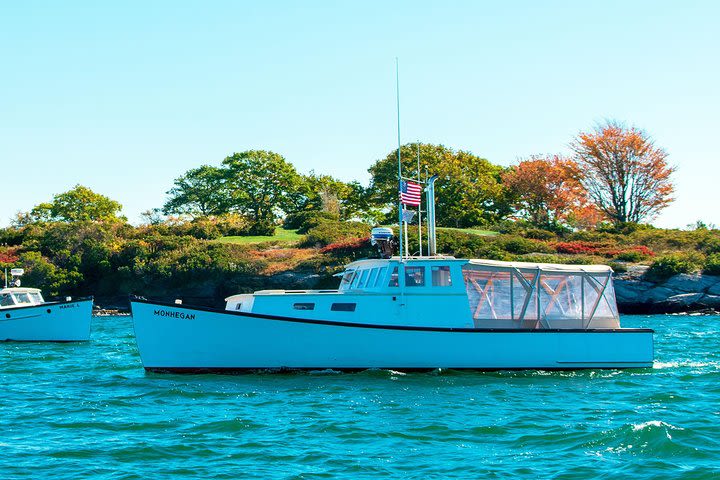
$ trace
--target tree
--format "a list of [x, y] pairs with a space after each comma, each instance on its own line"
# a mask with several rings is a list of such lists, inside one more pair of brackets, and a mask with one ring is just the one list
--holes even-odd
[[674, 187], [670, 178], [675, 169], [667, 163], [668, 154], [656, 145], [645, 132], [634, 127], [628, 128], [616, 121], [608, 121], [597, 126], [593, 131], [579, 134], [571, 145], [576, 160], [584, 173], [584, 184], [591, 199], [604, 214], [617, 226], [630, 222], [636, 223], [652, 218], [673, 201]]
[[228, 212], [232, 205], [232, 196], [227, 184], [228, 177], [226, 169], [206, 165], [190, 170], [174, 181], [174, 187], [167, 192], [170, 196], [163, 208], [163, 214], [187, 214], [195, 217], [199, 216], [220, 215]]
[[51, 202], [39, 204], [30, 211], [30, 218], [34, 221], [54, 221], [67, 222], [90, 221], [123, 221], [127, 219], [117, 214], [123, 209], [120, 203], [100, 194], [95, 193], [90, 189], [81, 185], [77, 185], [72, 189], [66, 192], [55, 195]]
[[586, 191], [582, 183], [582, 173], [577, 163], [571, 159], [556, 155], [548, 157], [534, 156], [522, 161], [503, 174], [502, 178], [503, 182], [508, 189], [513, 200], [513, 206], [531, 222], [537, 226], [550, 227], [586, 216]]
[[[504, 169], [469, 152], [453, 150], [442, 145], [420, 144], [420, 162], [423, 176], [426, 167], [429, 174], [436, 174], [440, 177], [436, 184], [436, 212], [437, 224], [441, 226], [468, 227], [497, 221], [508, 214], [510, 210], [500, 178]], [[397, 218], [398, 181], [397, 176], [397, 149], [370, 167], [369, 171], [372, 176], [370, 189], [373, 193], [375, 203], [390, 209], [388, 221]], [[403, 175], [412, 178], [417, 177], [417, 156], [418, 144], [405, 144], [401, 149]]]
[[304, 176], [303, 180], [306, 188], [307, 199], [303, 207], [308, 210], [320, 210], [339, 215], [341, 214], [342, 206], [342, 202], [350, 193], [350, 189], [349, 185], [329, 175], [318, 175], [312, 170], [309, 175]]
[[328, 175], [319, 175], [312, 172], [304, 178], [306, 190], [307, 201], [303, 208], [309, 210], [320, 210], [338, 215], [343, 220], [358, 219], [374, 221], [379, 216], [379, 212], [372, 206], [368, 188], [364, 188], [359, 182], [355, 181], [347, 183]]
[[225, 167], [226, 183], [231, 192], [231, 209], [247, 214], [257, 221], [273, 222], [279, 210], [289, 212], [300, 208], [306, 198], [306, 188], [302, 178], [297, 172], [293, 165], [289, 163], [280, 155], [274, 152], [259, 150], [251, 150], [229, 156], [222, 162]]

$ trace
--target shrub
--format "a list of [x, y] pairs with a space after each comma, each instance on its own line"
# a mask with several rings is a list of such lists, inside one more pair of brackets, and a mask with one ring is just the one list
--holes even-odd
[[619, 273], [624, 273], [628, 271], [627, 265], [623, 263], [619, 262], [610, 262], [610, 266], [613, 270], [614, 272]]
[[692, 253], [679, 253], [667, 255], [659, 258], [652, 263], [644, 275], [645, 278], [654, 282], [662, 282], [677, 274], [688, 273], [692, 273], [698, 270], [703, 263], [702, 257], [693, 251]]
[[17, 248], [6, 248], [0, 247], [0, 264], [4, 264], [6, 266], [11, 266], [19, 260], [19, 258], [17, 255]]
[[716, 235], [712, 235], [704, 239], [699, 242], [698, 248], [707, 254], [716, 254], [720, 253], [720, 236]]
[[195, 219], [189, 223], [186, 234], [198, 239], [210, 240], [218, 238], [222, 236], [222, 233], [213, 220], [208, 218], [201, 218], [199, 219]]
[[283, 222], [283, 228], [291, 230], [298, 230], [298, 233], [305, 234], [312, 228], [320, 224], [322, 220], [340, 221], [339, 215], [324, 211], [310, 210], [291, 213], [286, 216]]
[[639, 246], [632, 249], [616, 251], [618, 252], [613, 255], [615, 260], [625, 262], [635, 263], [640, 262], [654, 255], [654, 252], [643, 246]]
[[528, 239], [517, 236], [511, 237], [501, 237], [495, 240], [504, 251], [515, 254], [542, 253], [553, 253], [554, 249], [545, 243], [535, 240]]
[[248, 235], [252, 226], [252, 223], [250, 219], [242, 215], [236, 214], [227, 214], [217, 218], [217, 226], [223, 237], [224, 236], [244, 236]]
[[0, 245], [17, 246], [22, 244], [23, 242], [24, 233], [23, 230], [10, 227], [11, 228], [4, 228], [0, 229]]
[[546, 241], [555, 239], [557, 236], [556, 234], [550, 231], [536, 228], [530, 228], [524, 231], [524, 235], [526, 238]]
[[597, 253], [602, 248], [606, 246], [606, 245], [594, 242], [580, 241], [574, 241], [572, 242], [559, 242], [554, 245], [555, 249], [558, 253], [573, 254], [590, 254]]
[[367, 238], [371, 228], [369, 225], [359, 222], [343, 222], [324, 219], [318, 225], [310, 229], [307, 233], [304, 241], [302, 242], [304, 246], [317, 246], [322, 247], [344, 240], [352, 238]]
[[248, 230], [248, 235], [259, 236], [273, 236], [275, 232], [276, 226], [273, 220], [257, 220], [251, 224]]
[[716, 276], [720, 276], [720, 253], [715, 253], [708, 256], [705, 262], [703, 269], [704, 274]]

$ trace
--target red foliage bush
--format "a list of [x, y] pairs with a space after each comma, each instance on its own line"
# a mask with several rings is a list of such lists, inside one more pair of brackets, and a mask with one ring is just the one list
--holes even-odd
[[589, 254], [602, 255], [608, 257], [616, 257], [620, 255], [631, 253], [641, 256], [650, 257], [656, 255], [650, 248], [640, 245], [624, 247], [597, 242], [576, 241], [574, 242], [558, 242], [553, 245], [558, 253], [571, 254]]
[[351, 237], [353, 238], [348, 238], [329, 244], [319, 250], [323, 253], [334, 253], [339, 251], [343, 251], [354, 250], [362, 248], [368, 246], [369, 238], [367, 237]]
[[16, 250], [9, 250], [11, 249], [4, 251], [0, 251], [0, 264], [4, 263], [5, 264], [12, 264], [18, 261], [20, 259], [19, 258], [16, 254]]
[[575, 241], [573, 242], [557, 242], [554, 246], [558, 253], [573, 254], [597, 254], [601, 248], [606, 247], [606, 245], [595, 242]]

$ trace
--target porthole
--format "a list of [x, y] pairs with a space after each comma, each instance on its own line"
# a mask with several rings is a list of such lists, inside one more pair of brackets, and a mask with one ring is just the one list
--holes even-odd
[[296, 310], [314, 310], [316, 304], [312, 303], [295, 303], [292, 307]]
[[331, 306], [331, 311], [344, 311], [351, 312], [355, 311], [356, 305], [355, 303], [333, 303]]

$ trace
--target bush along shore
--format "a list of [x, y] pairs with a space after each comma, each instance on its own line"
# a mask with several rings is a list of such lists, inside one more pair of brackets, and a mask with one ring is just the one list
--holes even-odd
[[[371, 224], [341, 220], [324, 212], [307, 212], [303, 215], [291, 217], [271, 235], [257, 235], [239, 216], [208, 218], [191, 221], [174, 221], [136, 227], [120, 221], [37, 222], [0, 230], [0, 269], [19, 266], [26, 269], [23, 285], [41, 288], [48, 297], [94, 295], [98, 306], [108, 309], [127, 309], [129, 294], [168, 300], [182, 299], [185, 303], [221, 307], [225, 297], [237, 293], [269, 288], [336, 288], [338, 281], [333, 277], [347, 262], [375, 255], [368, 239]], [[582, 264], [607, 264], [614, 268], [618, 304], [622, 313], [658, 313], [720, 310], [720, 231], [702, 227], [691, 230], [667, 230], [633, 224], [623, 229], [561, 232], [538, 229], [527, 222], [507, 222], [468, 229], [441, 228], [438, 232], [438, 251], [461, 258], [482, 258], [511, 261]], [[412, 228], [409, 244], [417, 245], [416, 229]]]

